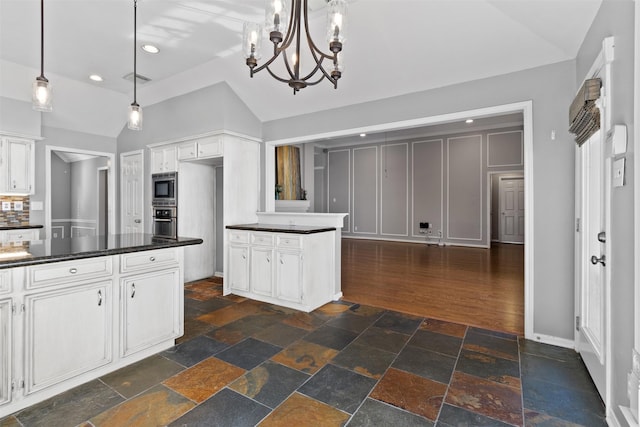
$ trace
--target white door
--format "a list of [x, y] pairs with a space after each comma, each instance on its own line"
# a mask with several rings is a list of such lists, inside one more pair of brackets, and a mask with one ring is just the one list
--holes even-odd
[[604, 155], [604, 144], [600, 130], [579, 148], [578, 159], [581, 182], [580, 189], [580, 199], [581, 223], [578, 242], [579, 293], [578, 298], [579, 302], [577, 347], [603, 400], [607, 401], [606, 391], [607, 375], [606, 369], [607, 359], [607, 286], [608, 282], [607, 259], [608, 204], [610, 179], [608, 173], [609, 167]]
[[9, 191], [16, 193], [30, 193], [32, 188], [31, 179], [31, 157], [32, 141], [16, 139], [8, 139], [8, 154], [9, 174], [8, 178], [9, 182]]
[[137, 151], [120, 154], [120, 161], [121, 203], [121, 233], [144, 233], [144, 184], [143, 167], [144, 157], [142, 149]]
[[515, 243], [524, 244], [524, 177], [501, 177], [499, 183], [499, 201], [500, 209], [499, 240], [504, 243]]

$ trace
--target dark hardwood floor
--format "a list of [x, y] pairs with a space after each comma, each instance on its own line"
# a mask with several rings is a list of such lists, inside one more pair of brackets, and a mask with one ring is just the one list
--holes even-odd
[[522, 335], [524, 334], [524, 245], [494, 244], [491, 249], [471, 248], [450, 246], [442, 247], [421, 244], [355, 239], [342, 239], [342, 282], [343, 298], [347, 300], [421, 316]]

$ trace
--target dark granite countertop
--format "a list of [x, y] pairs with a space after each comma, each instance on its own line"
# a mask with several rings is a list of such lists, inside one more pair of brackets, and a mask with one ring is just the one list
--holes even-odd
[[24, 225], [0, 224], [0, 230], [6, 230], [27, 229], [36, 229], [43, 228], [43, 225]]
[[283, 233], [302, 234], [311, 234], [331, 231], [335, 231], [336, 227], [318, 226], [285, 225], [269, 224], [254, 223], [252, 224], [229, 225], [225, 227], [228, 229], [256, 231]]
[[93, 236], [30, 241], [19, 244], [0, 244], [0, 269], [87, 258], [175, 247], [200, 244], [204, 241], [199, 238], [180, 237], [176, 239], [155, 238], [150, 234], [122, 234], [103, 236]]

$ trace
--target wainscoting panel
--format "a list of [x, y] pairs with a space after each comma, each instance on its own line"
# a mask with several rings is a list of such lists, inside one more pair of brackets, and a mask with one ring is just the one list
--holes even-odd
[[523, 166], [523, 131], [517, 130], [513, 131], [492, 133], [487, 133], [487, 163], [488, 167], [507, 166]]
[[381, 145], [380, 171], [381, 177], [381, 216], [381, 235], [392, 236], [408, 236], [408, 176], [409, 171], [408, 154], [408, 143], [399, 143], [401, 144]]
[[443, 139], [419, 141], [412, 143], [412, 225], [411, 229], [413, 237], [426, 237], [420, 233], [419, 222], [431, 222], [431, 235], [436, 238], [443, 229]]
[[446, 235], [448, 239], [471, 241], [482, 241], [483, 210], [482, 197], [483, 192], [482, 159], [482, 135], [471, 135], [462, 137], [448, 138], [447, 143], [448, 175], [447, 173], [448, 185], [447, 210], [448, 219]]
[[355, 148], [353, 150], [353, 234], [378, 234], [378, 229], [377, 225], [378, 221], [377, 208], [378, 204], [378, 147]]
[[351, 178], [350, 167], [350, 149], [329, 151], [327, 160], [328, 172], [328, 187], [327, 191], [328, 197], [328, 213], [350, 213], [345, 217], [344, 222], [343, 232], [351, 232], [350, 223], [351, 223], [350, 194], [351, 185], [350, 176]]

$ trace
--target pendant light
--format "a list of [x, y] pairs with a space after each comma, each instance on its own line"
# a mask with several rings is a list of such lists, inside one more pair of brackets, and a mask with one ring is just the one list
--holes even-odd
[[[347, 5], [346, 0], [327, 0], [327, 23], [326, 36], [330, 53], [325, 53], [318, 48], [310, 36], [308, 13], [308, 0], [290, 0], [291, 7], [290, 16], [287, 17], [287, 0], [266, 0], [266, 29], [273, 44], [273, 54], [263, 65], [259, 66], [262, 27], [255, 23], [244, 23], [243, 50], [251, 77], [266, 68], [270, 75], [277, 80], [288, 84], [295, 94], [302, 88], [317, 84], [326, 78], [337, 90], [337, 83], [343, 72], [342, 50], [345, 34]], [[284, 75], [278, 75], [270, 66], [278, 57], [282, 58], [285, 70]], [[301, 70], [301, 55], [304, 51], [310, 53], [305, 58], [309, 63], [307, 72]], [[307, 46], [301, 52], [301, 41], [304, 37]]]
[[134, 70], [133, 74], [134, 92], [134, 98], [129, 108], [128, 121], [128, 128], [132, 130], [141, 130], [142, 128], [143, 114], [142, 109], [137, 102], [136, 98], [137, 92], [137, 0], [134, 0]]
[[41, 0], [41, 71], [40, 76], [38, 76], [33, 84], [32, 93], [32, 106], [35, 111], [52, 112], [52, 87], [48, 80], [44, 75], [44, 0]]

